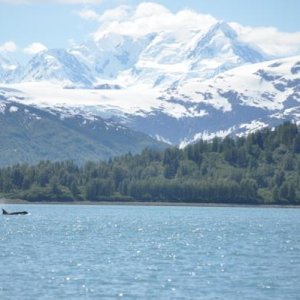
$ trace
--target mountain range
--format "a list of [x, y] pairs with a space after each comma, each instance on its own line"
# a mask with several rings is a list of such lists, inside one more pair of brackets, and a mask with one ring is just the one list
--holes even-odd
[[184, 38], [176, 32], [164, 31], [158, 33], [148, 34], [139, 38], [121, 35], [116, 33], [106, 33], [97, 40], [91, 40], [84, 44], [79, 45], [67, 50], [63, 49], [52, 49], [43, 51], [33, 56], [25, 66], [21, 66], [11, 58], [2, 56], [0, 60], [2, 82], [12, 83], [19, 82], [46, 81], [58, 82], [80, 87], [92, 87], [100, 81], [107, 80], [115, 80], [128, 85], [142, 82], [155, 86], [168, 86], [178, 81], [196, 77], [204, 79], [211, 78], [220, 73], [238, 66], [249, 63], [257, 63], [265, 60], [269, 57], [256, 47], [241, 42], [236, 31], [225, 22], [218, 22], [206, 30], [190, 31]]
[[139, 131], [163, 143], [184, 146], [201, 138], [210, 139], [216, 136], [243, 135], [266, 126], [274, 126], [287, 120], [299, 122], [300, 110], [300, 56], [284, 57], [271, 57], [256, 46], [242, 42], [235, 28], [224, 22], [218, 22], [204, 30], [189, 30], [184, 36], [175, 31], [161, 31], [138, 37], [110, 32], [105, 32], [96, 40], [92, 40], [69, 49], [54, 49], [42, 51], [34, 56], [23, 66], [14, 59], [1, 54], [0, 59], [0, 75], [2, 98], [6, 101], [41, 111], [45, 114], [54, 113], [72, 118], [98, 118], [105, 122], [111, 122], [135, 132]]

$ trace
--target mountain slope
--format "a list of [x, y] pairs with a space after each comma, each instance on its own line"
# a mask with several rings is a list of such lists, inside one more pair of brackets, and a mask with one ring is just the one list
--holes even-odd
[[158, 87], [154, 88], [144, 85], [135, 85], [129, 88], [116, 90], [103, 90], [81, 89], [74, 90], [62, 89], [57, 85], [37, 84], [24, 84], [7, 85], [7, 87], [14, 87], [21, 91], [2, 91], [5, 97], [27, 105], [35, 105], [47, 110], [55, 109], [62, 112], [77, 108], [78, 114], [84, 115], [91, 113], [107, 118], [112, 118], [115, 122], [120, 123], [135, 130], [143, 132], [159, 140], [182, 146], [199, 138], [211, 139], [215, 136], [236, 135], [244, 134], [268, 125], [273, 126], [288, 120], [299, 122], [300, 114], [299, 106], [300, 72], [300, 56], [242, 66], [228, 71], [208, 80], [196, 79], [185, 80], [170, 88], [162, 90]]
[[203, 35], [202, 31], [193, 41], [194, 45], [188, 50], [188, 57], [191, 61], [190, 71], [198, 71], [197, 77], [199, 77], [199, 71], [204, 78], [210, 78], [225, 71], [244, 64], [261, 62], [267, 60], [267, 56], [260, 51], [256, 49], [251, 45], [244, 43], [240, 41], [238, 35], [234, 30], [234, 29], [224, 22], [219, 22], [214, 25], [206, 32]]
[[250, 129], [268, 125], [272, 126], [280, 123], [286, 120], [292, 120], [299, 123], [300, 83], [300, 56], [294, 57], [240, 67], [233, 69], [204, 82], [200, 80], [190, 80], [183, 83], [173, 90], [168, 90], [166, 99], [172, 102], [180, 101], [197, 111], [202, 110], [204, 116], [199, 123], [206, 129], [194, 136], [193, 140], [203, 137], [203, 133], [207, 134], [219, 132], [221, 134], [235, 134], [242, 133]]
[[0, 55], [0, 82], [9, 82], [15, 79], [18, 73], [19, 71], [20, 73], [20, 66], [18, 62], [13, 58], [6, 54], [2, 53]]
[[207, 79], [225, 71], [244, 64], [262, 62], [269, 58], [259, 50], [252, 46], [240, 41], [237, 33], [226, 22], [219, 22], [203, 31], [190, 31], [183, 37], [175, 32], [162, 32], [156, 35], [150, 40], [148, 45], [141, 53], [134, 67], [130, 70], [131, 74], [136, 80], [155, 86], [166, 86], [186, 79], [193, 78]]
[[[218, 22], [206, 29], [189, 28], [179, 32], [175, 30], [163, 30], [141, 36], [132, 36], [111, 31], [103, 32], [94, 40], [68, 50], [58, 49], [43, 51], [32, 58], [25, 68], [19, 68], [13, 81], [2, 86], [15, 89], [2, 93], [6, 98], [24, 105], [39, 107], [46, 111], [55, 110], [68, 115], [71, 109], [84, 118], [92, 114], [107, 119], [112, 119], [117, 123], [146, 134], [160, 141], [183, 146], [200, 138], [210, 139], [215, 136], [240, 135], [267, 125], [274, 126], [286, 120], [298, 122], [300, 117], [299, 102], [299, 91], [300, 79], [299, 68], [300, 60], [299, 56], [272, 60], [254, 45], [242, 42], [238, 33], [228, 23]], [[8, 79], [1, 79], [7, 83]]]
[[[47, 81], [59, 83], [63, 86], [67, 86], [75, 88], [82, 87], [92, 87], [98, 84], [108, 84], [113, 80], [112, 84], [126, 87], [137, 84], [146, 84], [151, 86], [168, 87], [180, 81], [192, 78], [199, 78], [204, 79], [211, 78], [222, 72], [244, 64], [260, 62], [269, 58], [253, 46], [241, 42], [236, 31], [226, 23], [218, 22], [209, 28], [200, 30], [190, 29], [183, 34], [176, 31], [166, 31], [156, 32], [137, 37], [108, 31], [99, 36], [96, 40], [91, 40], [68, 50], [60, 49], [45, 50], [37, 54], [22, 68], [22, 72], [16, 72], [9, 81], [20, 82]], [[0, 78], [3, 83], [8, 81]]]
[[104, 35], [96, 41], [90, 41], [84, 44], [75, 47], [70, 50], [70, 53], [77, 57], [81, 61], [86, 64], [96, 77], [98, 77], [105, 79], [117, 78], [122, 71], [131, 69], [139, 59], [140, 54], [153, 38], [153, 35], [147, 35], [138, 39], [133, 39], [132, 37], [113, 33], [109, 33]]
[[255, 63], [260, 62], [266, 60], [263, 54], [249, 45], [244, 43], [239, 40], [238, 35], [235, 31], [231, 26], [224, 22], [219, 22], [214, 25], [210, 27], [206, 33], [200, 33], [200, 38], [196, 37], [198, 40], [194, 48], [189, 51], [188, 57], [200, 59], [213, 58], [217, 56], [222, 56], [226, 57], [235, 56], [241, 63], [244, 62]]
[[144, 134], [133, 131], [125, 127], [110, 121], [105, 121], [102, 119], [91, 115], [89, 118], [74, 114], [60, 113], [54, 110], [46, 111], [9, 101], [0, 95], [0, 124], [1, 128], [0, 135], [1, 142], [0, 147], [0, 166], [9, 165], [17, 163], [35, 163], [41, 160], [73, 160], [81, 164], [87, 161], [92, 160], [96, 161], [105, 159], [130, 152], [135, 153], [142, 151], [145, 147], [164, 148], [164, 145], [155, 141]]
[[27, 82], [36, 81], [50, 81], [59, 82], [63, 84], [72, 84], [78, 86], [91, 86], [94, 79], [90, 71], [87, 66], [82, 63], [74, 56], [67, 51], [63, 49], [54, 49], [50, 50], [46, 50], [37, 54], [28, 62], [18, 80]]

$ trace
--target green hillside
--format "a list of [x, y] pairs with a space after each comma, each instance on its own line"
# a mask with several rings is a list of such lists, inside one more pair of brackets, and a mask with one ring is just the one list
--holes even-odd
[[228, 137], [222, 140], [216, 138], [211, 142], [201, 141], [182, 150], [171, 148], [161, 151], [146, 149], [141, 154], [135, 155], [128, 154], [105, 162], [88, 162], [83, 167], [69, 161], [57, 163], [47, 162], [42, 162], [35, 166], [23, 165], [18, 165], [0, 170], [0, 190], [3, 196], [14, 198], [22, 198], [32, 201], [65, 201], [82, 200], [99, 201], [106, 200], [110, 201], [121, 200], [175, 202], [206, 203], [268, 204], [300, 204], [300, 130], [295, 124], [285, 123], [274, 130], [266, 129], [259, 131], [246, 137], [234, 139]]
[[114, 122], [106, 121], [97, 117], [86, 119], [82, 116], [76, 115], [71, 115], [66, 117], [56, 112], [52, 113], [10, 102], [11, 103], [4, 103], [4, 109], [0, 116], [0, 166], [7, 166], [18, 163], [26, 163], [33, 164], [43, 160], [57, 161], [72, 160], [79, 164], [83, 164], [89, 160], [99, 161], [130, 152], [135, 153], [139, 153], [146, 147], [152, 147], [162, 149], [167, 147], [146, 135], [129, 129]]

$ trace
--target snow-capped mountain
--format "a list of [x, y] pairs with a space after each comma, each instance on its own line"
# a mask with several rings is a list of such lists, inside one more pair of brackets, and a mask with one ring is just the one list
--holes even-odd
[[79, 86], [91, 86], [94, 80], [94, 79], [88, 67], [82, 63], [73, 55], [67, 51], [63, 49], [52, 49], [43, 51], [35, 55], [27, 64], [24, 68], [22, 73], [17, 80], [26, 82], [39, 81], [50, 81], [59, 82], [64, 85], [69, 84]]
[[194, 77], [200, 77], [199, 72], [205, 78], [211, 78], [220, 73], [244, 64], [261, 62], [267, 60], [267, 56], [251, 45], [246, 44], [240, 41], [238, 35], [234, 30], [234, 29], [224, 22], [219, 22], [214, 25], [205, 33], [200, 32], [193, 40], [194, 45], [188, 50], [188, 57], [191, 61], [190, 70], [194, 72]]
[[164, 31], [139, 37], [126, 36], [112, 32], [106, 32], [96, 40], [92, 40], [68, 50], [60, 49], [46, 50], [35, 55], [19, 73], [11, 80], [15, 82], [49, 81], [54, 82], [60, 82], [64, 87], [67, 83], [73, 87], [92, 87], [93, 85], [109, 83], [128, 86], [142, 83], [153, 86], [167, 87], [180, 81], [192, 78], [209, 79], [220, 73], [243, 64], [260, 62], [266, 60], [267, 56], [253, 46], [240, 41], [237, 33], [227, 23], [219, 22], [205, 30], [189, 30], [184, 36], [175, 31]]
[[191, 78], [196, 78], [207, 79], [225, 71], [244, 64], [261, 62], [267, 59], [267, 56], [257, 49], [240, 41], [236, 32], [227, 23], [219, 22], [204, 31], [191, 31], [185, 36], [178, 35], [176, 32], [162, 32], [156, 35], [148, 46], [142, 51], [138, 60], [131, 72], [140, 81], [157, 86], [166, 86], [184, 80]]
[[0, 52], [0, 82], [9, 82], [13, 80], [17, 77], [18, 72], [20, 72], [20, 66], [18, 62], [13, 58], [10, 56], [6, 54], [1, 54]]
[[209, 59], [213, 59], [217, 57], [223, 57], [223, 59], [235, 57], [237, 63], [255, 63], [260, 62], [266, 59], [260, 51], [240, 41], [239, 40], [238, 35], [231, 26], [224, 22], [219, 22], [214, 25], [210, 27], [208, 31], [204, 33], [200, 32], [200, 37], [196, 36], [195, 38], [196, 42], [195, 46], [188, 52], [188, 57], [193, 58], [197, 60]]
[[238, 136], [244, 135], [267, 126], [273, 127], [286, 121], [290, 121], [300, 124], [300, 56], [247, 65], [235, 68], [210, 79], [205, 80], [199, 79], [192, 79], [181, 82], [177, 87], [172, 87], [161, 93], [156, 106], [150, 111], [144, 111], [144, 115], [127, 114], [125, 118], [116, 116], [116, 120], [120, 120], [134, 128], [140, 130], [160, 140], [173, 144], [183, 146], [201, 139], [211, 139], [215, 137], [226, 137], [227, 135]]
[[[240, 135], [267, 125], [274, 126], [286, 120], [300, 121], [300, 56], [272, 59], [255, 46], [242, 42], [237, 31], [224, 22], [219, 22], [204, 30], [190, 29], [184, 34], [169, 30], [138, 37], [128, 36], [113, 32], [106, 32], [97, 39], [68, 50], [59, 49], [43, 51], [34, 56], [25, 67], [19, 68], [14, 79], [14, 83], [6, 84], [3, 96], [8, 100], [40, 108], [47, 111], [59, 111], [63, 115], [75, 110], [84, 116], [92, 115], [112, 119], [117, 123], [145, 133], [158, 140], [172, 144], [183, 146], [200, 138], [210, 139], [215, 136]], [[0, 71], [1, 81], [8, 83], [7, 76], [2, 67]], [[11, 66], [0, 61], [1, 65]]]
[[81, 61], [87, 65], [93, 72], [96, 77], [112, 79], [113, 78], [117, 78], [122, 71], [130, 69], [136, 64], [142, 51], [149, 43], [153, 38], [154, 35], [147, 35], [144, 37], [138, 39], [114, 33], [110, 33], [104, 35], [96, 41], [89, 41], [88, 43], [77, 46], [70, 50], [70, 53], [77, 57]]
[[[186, 38], [179, 37], [175, 32], [162, 32], [157, 34], [141, 53], [139, 59], [130, 71], [130, 75], [136, 80], [153, 86], [167, 86], [181, 79], [183, 75], [188, 73], [190, 63], [187, 59], [187, 47], [186, 45], [188, 42]], [[192, 32], [191, 36], [195, 34]]]
[[123, 89], [60, 89], [59, 86], [46, 83], [25, 83], [8, 85], [16, 90], [4, 92], [4, 96], [8, 99], [31, 106], [33, 105], [48, 110], [54, 109], [62, 112], [79, 108], [81, 115], [92, 114], [112, 119], [117, 122], [147, 134], [161, 141], [183, 146], [200, 138], [210, 139], [216, 136], [237, 135], [244, 134], [268, 125], [273, 126], [288, 120], [300, 122], [300, 56], [247, 65], [235, 68], [210, 79], [190, 79], [181, 82], [177, 85], [165, 90], [145, 85], [134, 86]]
[[191, 133], [198, 127], [199, 133], [190, 136], [187, 140], [189, 142], [202, 138], [211, 138], [215, 135], [224, 136], [230, 134], [244, 134], [259, 127], [270, 126], [276, 125], [287, 120], [291, 120], [300, 124], [300, 56], [293, 57], [238, 67], [205, 81], [197, 79], [193, 79], [183, 82], [175, 89], [168, 90], [164, 97], [167, 101], [174, 102], [181, 102], [191, 110], [198, 112], [202, 111], [203, 117], [199, 119], [197, 126], [192, 126]]

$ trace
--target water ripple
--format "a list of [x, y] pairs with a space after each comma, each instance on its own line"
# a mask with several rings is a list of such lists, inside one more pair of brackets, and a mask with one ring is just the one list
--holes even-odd
[[[246, 299], [264, 300], [272, 299], [296, 300], [300, 292], [299, 284], [300, 272], [300, 240], [299, 229], [300, 225], [299, 210], [287, 209], [151, 207], [104, 206], [32, 206], [25, 208], [31, 211], [31, 215], [24, 217], [0, 217], [0, 299], [119, 299], [211, 299], [234, 300]], [[11, 205], [10, 210], [16, 209]]]

